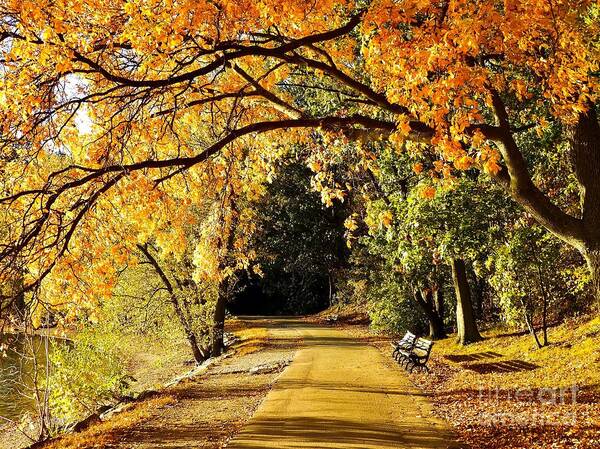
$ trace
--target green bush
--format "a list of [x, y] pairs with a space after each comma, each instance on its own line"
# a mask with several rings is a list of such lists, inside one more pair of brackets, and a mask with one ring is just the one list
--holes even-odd
[[74, 342], [66, 343], [56, 343], [51, 354], [50, 359], [52, 364], [49, 377], [50, 397], [50, 407], [55, 418], [65, 422], [71, 422], [95, 411], [98, 407], [112, 402], [127, 391], [129, 378], [125, 373], [120, 354], [117, 348], [118, 338], [112, 334], [96, 333], [91, 330], [87, 330], [79, 334]]
[[410, 292], [402, 284], [389, 279], [386, 279], [381, 282], [372, 284], [368, 294], [369, 302], [369, 316], [371, 320], [371, 324], [374, 329], [390, 331], [396, 334], [404, 333], [407, 329], [419, 334], [423, 334], [427, 328], [426, 322], [410, 295]]

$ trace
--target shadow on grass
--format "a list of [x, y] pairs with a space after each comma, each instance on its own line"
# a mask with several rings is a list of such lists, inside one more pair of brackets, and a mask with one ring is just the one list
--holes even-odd
[[496, 362], [477, 363], [465, 364], [462, 366], [465, 368], [480, 374], [499, 373], [503, 373], [529, 371], [539, 368], [539, 366], [522, 360], [512, 359], [514, 360], [507, 360]]
[[465, 354], [447, 355], [443, 357], [452, 362], [460, 363], [463, 362], [468, 362], [487, 359], [494, 358], [502, 357], [502, 354], [490, 351], [485, 351], [487, 352], [483, 352], [471, 354]]

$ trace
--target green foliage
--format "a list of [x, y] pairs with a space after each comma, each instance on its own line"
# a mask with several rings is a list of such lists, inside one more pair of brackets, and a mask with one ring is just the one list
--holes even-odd
[[381, 272], [382, 276], [377, 281], [372, 283], [368, 296], [369, 302], [369, 315], [373, 329], [383, 330], [387, 330], [397, 334], [404, 333], [407, 329], [422, 335], [427, 328], [427, 324], [423, 317], [416, 308], [414, 301], [411, 297], [412, 293], [408, 287], [407, 283], [400, 280], [394, 275], [384, 275]]
[[492, 268], [492, 274], [489, 280], [496, 291], [499, 299], [498, 303], [502, 311], [505, 322], [510, 325], [521, 326], [525, 324], [525, 314], [534, 317], [542, 312], [543, 302], [547, 301], [547, 307], [551, 308], [562, 301], [567, 302], [570, 297], [567, 287], [567, 282], [563, 270], [561, 252], [563, 245], [539, 226], [521, 226], [511, 232], [505, 244], [498, 246], [490, 257], [487, 263], [488, 267]]
[[127, 391], [129, 379], [122, 362], [122, 355], [118, 349], [119, 343], [119, 336], [111, 333], [97, 333], [91, 330], [80, 333], [73, 343], [67, 344], [57, 343], [51, 352], [51, 366], [49, 378], [50, 396], [50, 405], [53, 415], [57, 418], [66, 422], [70, 422], [96, 410], [99, 406], [110, 403]]
[[[104, 332], [111, 332], [121, 335], [141, 336], [169, 344], [179, 341], [185, 337], [184, 330], [176, 315], [168, 293], [156, 272], [148, 263], [126, 268], [122, 273], [112, 299], [100, 305], [100, 325]], [[185, 262], [169, 259], [160, 261], [166, 274], [185, 280], [175, 291], [180, 304], [189, 309], [189, 321], [196, 335], [201, 337], [199, 343], [203, 343], [202, 339], [206, 340], [212, 321], [212, 313], [216, 299], [216, 288], [197, 284], [192, 280], [191, 267], [186, 270]], [[178, 285], [174, 279], [173, 284]]]
[[252, 244], [257, 253], [257, 260], [263, 273], [260, 283], [262, 291], [276, 311], [291, 313], [306, 313], [320, 309], [328, 304], [330, 291], [334, 286], [335, 270], [343, 265], [347, 257], [348, 250], [345, 243], [343, 222], [345, 218], [343, 206], [336, 202], [333, 207], [326, 207], [321, 200], [320, 195], [312, 189], [310, 183], [311, 173], [308, 167], [293, 159], [283, 164], [273, 181], [267, 188], [267, 195], [257, 205], [259, 213], [258, 228]]

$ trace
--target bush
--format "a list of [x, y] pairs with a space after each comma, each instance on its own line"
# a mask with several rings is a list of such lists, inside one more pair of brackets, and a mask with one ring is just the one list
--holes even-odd
[[428, 327], [426, 322], [413, 300], [410, 296], [410, 292], [401, 284], [389, 279], [386, 279], [381, 282], [373, 283], [368, 293], [369, 303], [369, 316], [374, 329], [390, 331], [397, 334], [404, 333], [407, 329], [419, 334], [423, 334]]
[[87, 330], [79, 334], [74, 342], [68, 343], [56, 343], [51, 354], [50, 359], [52, 364], [49, 378], [50, 394], [50, 408], [55, 418], [63, 422], [72, 422], [87, 414], [94, 412], [98, 407], [111, 403], [126, 392], [130, 378], [125, 373], [121, 356], [117, 349], [118, 338], [112, 334], [96, 333], [91, 330]]

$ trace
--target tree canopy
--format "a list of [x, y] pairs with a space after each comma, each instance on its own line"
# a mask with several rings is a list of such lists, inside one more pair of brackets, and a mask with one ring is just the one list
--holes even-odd
[[[435, 189], [451, 183], [460, 172], [474, 168], [487, 174], [544, 226], [585, 255], [597, 287], [600, 262], [598, 156], [598, 123], [594, 107], [598, 99], [599, 8], [596, 2], [579, 0], [473, 1], [264, 1], [131, 0], [125, 1], [78, 0], [40, 1], [3, 0], [0, 4], [2, 64], [0, 110], [3, 126], [0, 138], [1, 205], [4, 228], [0, 250], [3, 279], [24, 272], [23, 290], [44, 299], [39, 286], [46, 282], [45, 296], [55, 302], [86, 284], [80, 301], [112, 291], [116, 269], [112, 261], [131, 263], [130, 247], [152, 241], [163, 254], [181, 255], [191, 243], [183, 231], [196, 208], [215, 206], [200, 219], [206, 237], [196, 244], [198, 274], [221, 280], [250, 263], [243, 241], [252, 231], [252, 212], [243, 205], [263, 193], [277, 159], [294, 143], [301, 143], [311, 150], [307, 161], [315, 173], [315, 182], [326, 204], [346, 196], [350, 187], [333, 181], [327, 170], [340, 151], [353, 151], [352, 165], [358, 170], [377, 170], [378, 151], [373, 142], [386, 141], [397, 151], [432, 155], [425, 172], [431, 180], [423, 195], [434, 196]], [[532, 177], [525, 152], [551, 127], [563, 129], [562, 137], [571, 144], [582, 209], [565, 211]]]

